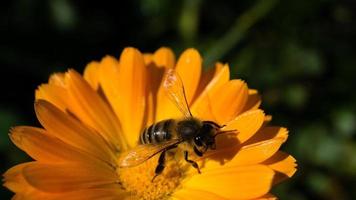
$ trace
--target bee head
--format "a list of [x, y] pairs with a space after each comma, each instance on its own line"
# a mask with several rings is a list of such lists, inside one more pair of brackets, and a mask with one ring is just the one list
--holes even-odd
[[203, 121], [203, 124], [199, 132], [194, 138], [194, 143], [196, 148], [199, 152], [204, 153], [209, 149], [213, 149], [212, 150], [216, 149], [215, 138], [215, 136], [217, 129], [215, 126], [209, 123], [204, 123]]

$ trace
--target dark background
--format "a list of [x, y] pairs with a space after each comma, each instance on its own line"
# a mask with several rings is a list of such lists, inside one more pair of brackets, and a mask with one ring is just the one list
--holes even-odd
[[[177, 54], [187, 47], [195, 47], [203, 54], [206, 67], [218, 60], [229, 63], [234, 77], [246, 80], [250, 87], [258, 89], [263, 96], [263, 107], [266, 112], [273, 115], [273, 124], [287, 126], [290, 131], [290, 136], [283, 149], [295, 156], [298, 161], [298, 170], [294, 178], [275, 188], [274, 192], [282, 199], [296, 200], [311, 199], [356, 199], [356, 111], [355, 75], [356, 71], [356, 47], [355, 43], [356, 31], [356, 0], [322, 0], [318, 1], [300, 0], [254, 0], [226, 1], [192, 0], [178, 1], [156, 0], [116, 1], [119, 5], [104, 1], [34, 0], [3, 1], [0, 10], [0, 92], [0, 173], [14, 165], [30, 159], [9, 141], [7, 133], [11, 126], [20, 125], [38, 125], [33, 110], [34, 91], [39, 84], [46, 82], [51, 73], [73, 68], [81, 72], [88, 61], [99, 60], [107, 54], [118, 57], [122, 49], [127, 46], [137, 47], [143, 52], [151, 52], [162, 46], [171, 46]], [[11, 193], [1, 186], [0, 193], [1, 199], [10, 199]]]

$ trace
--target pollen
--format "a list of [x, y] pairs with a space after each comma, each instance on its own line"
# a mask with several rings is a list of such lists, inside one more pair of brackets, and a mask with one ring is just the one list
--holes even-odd
[[158, 156], [154, 156], [156, 157], [150, 159], [143, 163], [137, 166], [133, 167], [123, 168], [119, 168], [117, 171], [119, 175], [122, 186], [130, 195], [129, 199], [156, 200], [167, 199], [170, 195], [180, 184], [182, 178], [183, 170], [180, 166], [179, 162], [174, 159], [167, 158], [165, 168], [161, 174], [154, 179], [153, 178], [155, 175], [155, 169], [158, 163]]

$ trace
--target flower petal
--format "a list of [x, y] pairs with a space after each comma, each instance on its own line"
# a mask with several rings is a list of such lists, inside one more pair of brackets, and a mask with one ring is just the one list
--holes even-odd
[[175, 56], [173, 52], [170, 48], [164, 47], [160, 47], [153, 55], [153, 60], [156, 66], [159, 67], [169, 68], [173, 68], [175, 64]]
[[86, 65], [83, 76], [85, 80], [89, 83], [94, 90], [97, 90], [99, 86], [99, 72], [98, 74], [99, 67], [99, 63], [94, 61]]
[[75, 162], [89, 162], [94, 164], [98, 164], [98, 160], [93, 160], [94, 158], [87, 154], [74, 147], [67, 144], [56, 138], [51, 136], [44, 130], [39, 128], [22, 126], [19, 126], [12, 129], [10, 134], [10, 138], [16, 146], [23, 150], [29, 155], [36, 160], [45, 163], [52, 163]]
[[114, 170], [104, 170], [103, 168], [99, 168], [95, 165], [85, 164], [81, 163], [80, 165], [73, 164], [57, 165], [53, 165], [37, 163], [31, 163], [23, 168], [23, 173], [26, 180], [30, 185], [42, 191], [47, 192], [62, 192], [78, 190], [102, 185], [115, 183], [118, 179], [117, 175]]
[[177, 72], [180, 76], [183, 82], [183, 84], [185, 88], [186, 97], [189, 104], [191, 102], [194, 96], [196, 90], [198, 86], [202, 69], [202, 59], [198, 51], [194, 49], [188, 49], [183, 52], [179, 58], [176, 66], [176, 70]]
[[258, 109], [261, 104], [261, 99], [260, 95], [259, 95], [257, 90], [251, 89], [249, 89], [248, 94], [248, 98], [246, 104], [243, 109], [243, 111], [254, 110], [254, 109]]
[[66, 88], [65, 73], [55, 73], [51, 75], [48, 81], [48, 84], [53, 85], [59, 86], [64, 88], [65, 86]]
[[272, 185], [272, 181], [274, 173], [273, 170], [266, 166], [260, 165], [249, 165], [251, 166], [231, 167], [224, 167], [210, 170], [198, 175], [196, 175], [187, 180], [183, 183], [183, 187], [195, 189], [202, 190], [210, 191], [216, 194], [225, 198], [232, 199], [247, 199], [256, 198], [261, 196], [267, 193], [270, 189]]
[[297, 167], [296, 160], [290, 155], [281, 151], [278, 151], [277, 153], [267, 160], [262, 163], [265, 164], [277, 172], [281, 173], [281, 175], [277, 176], [279, 175], [276, 176], [274, 182], [277, 183], [278, 183], [284, 180], [293, 176], [297, 169], [295, 168]]
[[284, 141], [283, 139], [279, 138], [274, 138], [276, 139], [267, 140], [256, 143], [249, 145], [243, 146], [236, 156], [231, 160], [231, 164], [246, 165], [250, 164], [259, 163], [266, 160], [271, 157], [274, 153], [276, 153]]
[[[121, 94], [118, 85], [120, 85], [119, 80], [120, 79], [119, 72], [119, 63], [115, 58], [110, 56], [107, 56], [102, 59], [100, 63], [99, 74], [99, 81], [105, 95], [115, 114], [118, 119], [120, 118], [121, 107], [120, 105], [122, 102], [121, 103], [120, 99], [123, 94]], [[123, 149], [125, 150], [129, 147], [127, 147], [127, 142], [133, 139], [130, 139], [131, 135], [127, 134], [123, 134], [123, 129], [119, 132], [121, 133], [119, 138], [120, 142], [120, 145], [123, 145]]]
[[[178, 60], [175, 70], [180, 77], [183, 83], [184, 88], [188, 104], [190, 105], [195, 93], [198, 86], [201, 72], [202, 64], [202, 59], [198, 51], [194, 49], [188, 49], [184, 51]], [[157, 96], [157, 105], [156, 118], [155, 116], [156, 121], [163, 120], [169, 118], [178, 118], [182, 116], [182, 114], [176, 106], [167, 96], [163, 87], [160, 86]]]
[[66, 89], [60, 86], [52, 84], [41, 84], [35, 92], [35, 99], [37, 100], [42, 99], [50, 102], [63, 111], [65, 111], [67, 108], [68, 102], [67, 96], [68, 98], [68, 93]]
[[278, 198], [271, 194], [267, 194], [263, 196], [255, 199], [256, 200], [277, 200]]
[[120, 59], [120, 64], [117, 69], [118, 81], [118, 85], [114, 86], [120, 95], [115, 102], [116, 104], [116, 113], [119, 117], [122, 127], [124, 133], [130, 148], [137, 144], [138, 140], [138, 136], [144, 124], [144, 119], [146, 99], [147, 92], [146, 71], [142, 54], [136, 49], [132, 48], [126, 48], [122, 53]]
[[[264, 121], [264, 115], [263, 111], [258, 109], [259, 110], [256, 110], [248, 111], [240, 115], [233, 120], [227, 123], [225, 127], [222, 128], [223, 131], [231, 130], [235, 130], [237, 131], [236, 136], [239, 142], [243, 143], [255, 134], [261, 127]], [[227, 145], [217, 137], [217, 145], [223, 147], [229, 146]]]
[[96, 199], [105, 200], [110, 200], [125, 199], [124, 197], [129, 195], [120, 188], [118, 184], [116, 184], [116, 187], [106, 188], [108, 187], [102, 188], [93, 188], [74, 191], [70, 192], [52, 193], [47, 193], [36, 191], [29, 195], [33, 196], [37, 196], [34, 200], [40, 199], [53, 200], [84, 200], [82, 199], [89, 200], [98, 200]]
[[162, 82], [163, 74], [167, 68], [173, 68], [175, 63], [175, 58], [174, 54], [171, 49], [163, 47], [155, 52], [152, 56], [152, 61], [147, 67], [148, 72], [147, 77], [150, 83], [151, 84], [147, 84], [149, 95], [148, 93], [147, 108], [147, 121], [146, 126], [150, 125], [156, 121], [156, 116], [158, 101], [163, 99], [167, 102], [166, 95], [161, 88], [163, 87]]
[[229, 200], [216, 194], [212, 191], [203, 190], [191, 189], [187, 188], [183, 188], [173, 193], [172, 197], [178, 200], [187, 200], [196, 199], [200, 199], [204, 196], [204, 200]]
[[[219, 63], [215, 63], [215, 66], [211, 68], [206, 71], [203, 70], [199, 83], [197, 90], [195, 93], [195, 98], [194, 96], [193, 102], [201, 95], [203, 91], [207, 89], [207, 85], [219, 74], [220, 74], [221, 70], [222, 70], [226, 67], [225, 66], [229, 67], [228, 66], [218, 62]], [[229, 76], [228, 74], [227, 81], [225, 82], [229, 81]]]
[[216, 121], [212, 109], [212, 99], [213, 95], [217, 93], [217, 91], [221, 89], [221, 87], [229, 81], [229, 75], [230, 77], [229, 68], [226, 64], [224, 67], [222, 67], [207, 85], [203, 91], [200, 95], [194, 102], [191, 109], [194, 116], [198, 117], [203, 120], [207, 120]]
[[11, 190], [11, 191], [16, 192], [24, 192], [28, 190], [30, 190], [30, 186], [28, 184], [25, 180], [23, 176], [22, 172], [24, 168], [32, 163], [33, 162], [26, 162], [28, 163], [23, 163], [15, 166], [6, 171], [3, 175], [4, 179], [3, 178], [4, 183], [3, 185]]
[[143, 53], [143, 57], [145, 65], [149, 65], [152, 64], [153, 60], [153, 54], [151, 53]]
[[204, 168], [202, 170], [203, 172], [211, 169], [221, 167], [225, 162], [224, 167], [233, 166], [238, 166], [256, 164], [260, 163], [268, 159], [274, 155], [278, 150], [284, 141], [280, 138], [276, 138], [274, 139], [268, 140], [253, 144], [241, 147], [237, 146], [221, 150], [212, 151], [206, 154], [205, 158], [209, 158], [203, 164]]
[[281, 138], [285, 141], [287, 140], [288, 136], [288, 131], [286, 128], [282, 127], [264, 127], [259, 130], [258, 130], [256, 134], [251, 137], [251, 138], [247, 140], [245, 144], [251, 144], [266, 140], [272, 139], [275, 138]]
[[220, 89], [220, 91], [212, 95], [210, 98], [213, 97], [212, 107], [213, 113], [219, 124], [225, 124], [229, 121], [236, 117], [242, 110], [247, 100], [248, 95], [248, 91], [247, 84], [240, 80], [231, 80], [223, 85]]
[[43, 100], [38, 100], [35, 104], [35, 110], [38, 118], [40, 122], [50, 134], [66, 143], [84, 151], [99, 159], [103, 160], [108, 163], [111, 163], [115, 161], [115, 156], [108, 146], [104, 139], [97, 133], [92, 131], [75, 119], [66, 114], [62, 112], [57, 108], [48, 102]]
[[102, 135], [106, 140], [110, 146], [113, 150], [117, 150], [118, 147], [121, 147], [125, 149], [124, 137], [120, 134], [121, 130], [117, 119], [112, 111], [105, 101], [104, 101], [78, 73], [73, 70], [69, 70], [66, 75], [68, 86], [68, 91], [71, 98], [71, 103], [68, 108], [75, 114], [82, 112], [86, 116], [79, 116], [79, 118], [84, 120], [84, 122], [90, 125]]

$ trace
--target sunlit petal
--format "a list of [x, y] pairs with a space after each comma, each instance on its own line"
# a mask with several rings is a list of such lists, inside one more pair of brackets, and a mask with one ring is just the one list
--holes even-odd
[[[205, 172], [199, 175], [194, 176], [187, 180], [184, 184], [185, 187], [200, 190], [211, 191], [225, 198], [232, 199], [250, 199], [259, 197], [267, 193], [271, 187], [274, 173], [271, 169], [265, 166], [261, 165], [251, 165], [253, 166], [235, 167], [229, 167], [214, 169]], [[234, 186], [233, 189], [226, 186]]]
[[94, 90], [97, 90], [99, 86], [99, 75], [98, 77], [99, 63], [94, 61], [92, 62], [90, 62], [86, 67], [83, 74], [84, 79], [89, 83]]
[[271, 168], [277, 172], [279, 172], [281, 175], [275, 177], [274, 183], [278, 183], [284, 180], [293, 176], [297, 169], [296, 168], [297, 166], [295, 158], [292, 158], [294, 157], [290, 155], [281, 151], [278, 151], [277, 153], [263, 163], [264, 164], [268, 165]]
[[108, 145], [100, 135], [95, 132], [74, 119], [68, 115], [62, 112], [51, 104], [42, 100], [40, 100], [35, 103], [36, 113], [38, 118], [40, 122], [50, 134], [66, 143], [78, 148], [94, 156], [94, 157], [102, 159], [107, 162], [111, 163], [115, 157], [108, 147]]
[[23, 168], [23, 173], [26, 180], [30, 185], [42, 191], [47, 192], [60, 192], [71, 191], [93, 187], [102, 185], [115, 183], [117, 181], [117, 177], [115, 171], [107, 170], [103, 168], [98, 168], [94, 165], [89, 165], [81, 164], [79, 168], [78, 165], [72, 164], [67, 164], [55, 165], [35, 163], [31, 163]]
[[222, 89], [222, 86], [226, 84], [229, 80], [229, 70], [228, 66], [224, 65], [226, 66], [221, 67], [221, 69], [216, 69], [216, 73], [209, 83], [206, 86], [204, 91], [198, 96], [191, 109], [194, 116], [198, 117], [204, 120], [207, 120], [216, 121], [213, 111], [213, 101], [215, 100], [214, 95], [219, 93], [217, 92]]
[[[72, 99], [73, 105], [76, 105], [75, 108], [81, 110], [85, 114], [86, 118], [85, 122], [93, 126], [106, 140], [113, 149], [120, 147], [125, 148], [125, 144], [121, 142], [125, 139], [118, 139], [123, 136], [120, 134], [121, 130], [119, 126], [119, 122], [110, 108], [107, 104], [90, 86], [78, 73], [71, 69], [67, 74], [68, 90], [69, 94]], [[73, 106], [74, 113], [76, 113]], [[69, 107], [70, 109], [73, 107]]]
[[[254, 135], [261, 127], [264, 121], [264, 114], [262, 110], [251, 110], [253, 111], [248, 111], [238, 116], [234, 119], [226, 124], [227, 125], [221, 129], [225, 131], [232, 130], [236, 131], [236, 136], [239, 142], [243, 143]], [[225, 147], [227, 146], [224, 141], [218, 140], [217, 142], [218, 146], [221, 142], [220, 146]]]
[[144, 123], [145, 106], [146, 102], [147, 88], [146, 84], [147, 77], [146, 73], [147, 70], [144, 64], [143, 56], [137, 49], [131, 48], [125, 48], [120, 57], [120, 64], [117, 69], [118, 80], [117, 81], [118, 85], [116, 87], [120, 95], [117, 99], [116, 108], [116, 112], [119, 117], [122, 126], [123, 134], [126, 136], [128, 145], [132, 147], [137, 144], [138, 139], [138, 135], [143, 127]]

